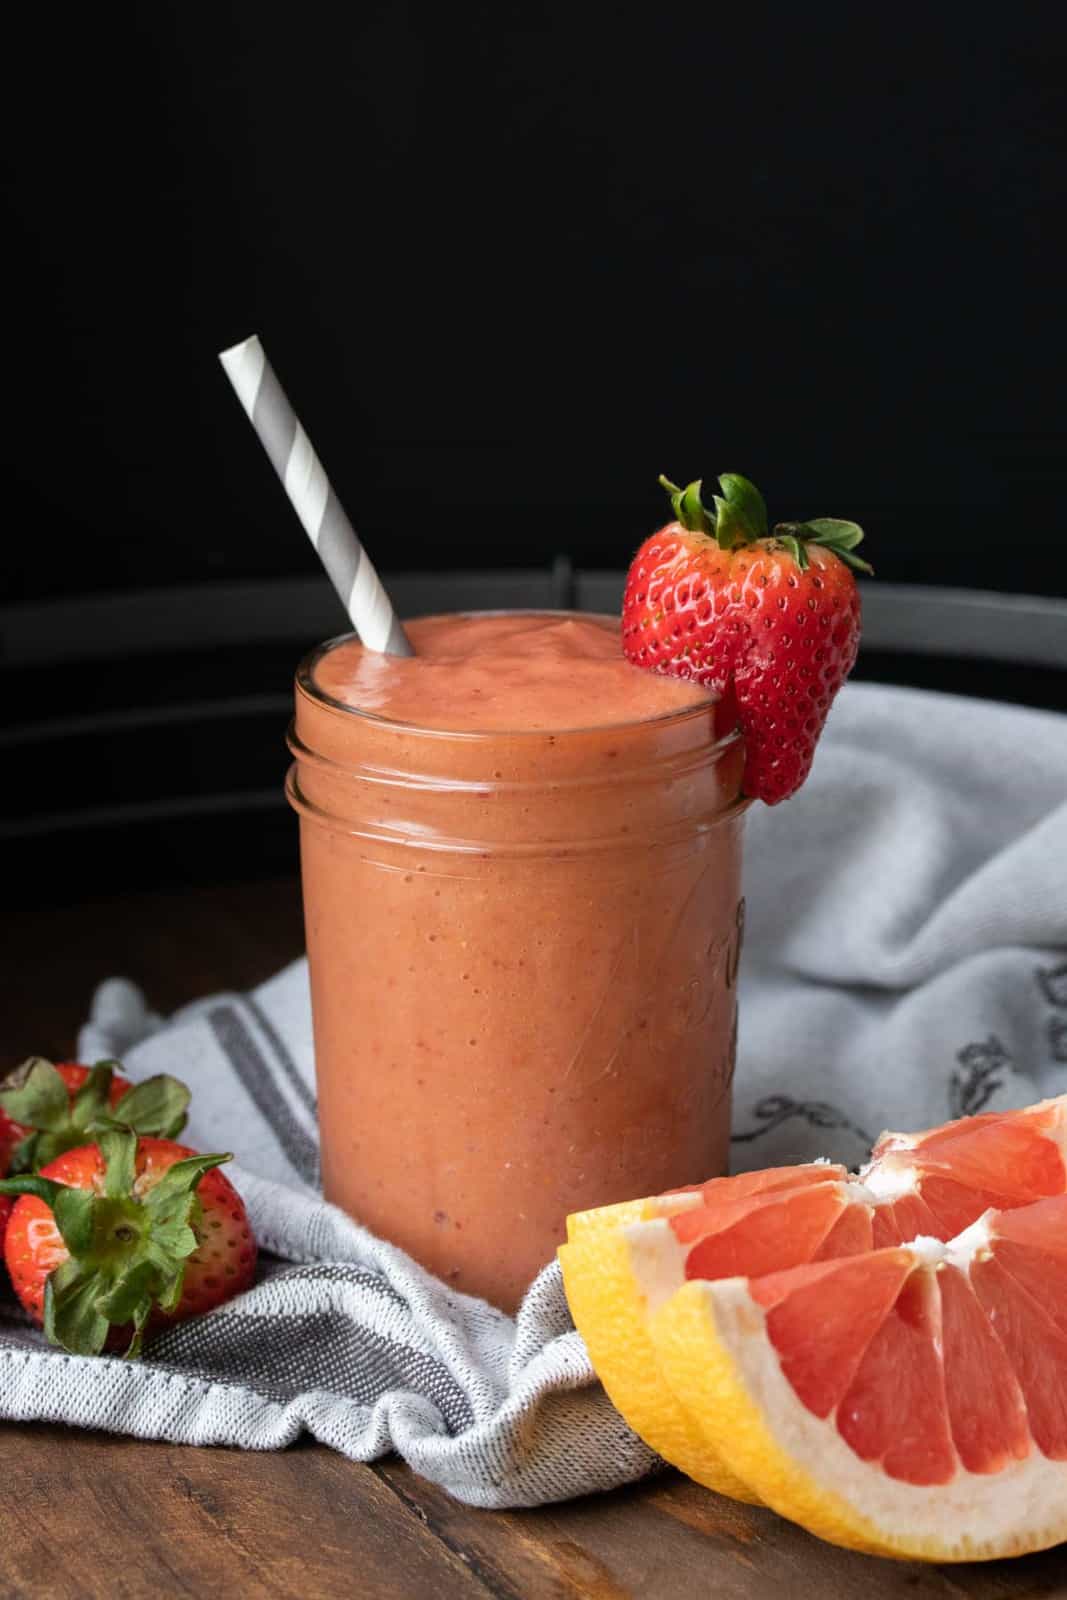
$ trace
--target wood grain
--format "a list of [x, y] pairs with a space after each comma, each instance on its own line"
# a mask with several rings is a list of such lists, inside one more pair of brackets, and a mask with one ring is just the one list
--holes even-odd
[[[392, 1458], [366, 1468], [311, 1443], [264, 1455], [147, 1443], [49, 1426], [0, 1424], [0, 1600], [140, 1600], [235, 1593], [253, 1600], [302, 1600], [351, 1595], [373, 1600], [676, 1600], [707, 1596], [720, 1600], [904, 1600], [1049, 1600], [1067, 1596], [1067, 1553], [1061, 1549], [1012, 1562], [946, 1567], [879, 1561], [824, 1545], [771, 1513], [730, 1503], [669, 1472], [629, 1490], [538, 1509], [493, 1514], [460, 1505]], [[95, 983], [116, 972], [134, 977], [163, 1012], [212, 990], [250, 986], [296, 955], [302, 947], [298, 885], [286, 880], [102, 900], [57, 912], [25, 912], [5, 925], [3, 965], [6, 1004], [0, 1014], [0, 1064], [32, 1053], [68, 1055]]]
[[483, 1598], [492, 1595], [465, 1563], [370, 1470], [350, 1464], [327, 1450], [299, 1446], [283, 1453], [242, 1453], [154, 1444], [39, 1426], [0, 1429], [0, 1473], [5, 1484], [0, 1595], [48, 1600], [134, 1600], [232, 1593], [252, 1600], [348, 1594], [390, 1600], [399, 1595]]
[[871, 1596], [925, 1600], [1008, 1600], [1012, 1597], [1067, 1595], [1067, 1557], [1059, 1550], [1011, 1562], [942, 1566], [891, 1562], [834, 1548], [770, 1512], [727, 1501], [670, 1471], [631, 1489], [534, 1510], [486, 1514], [460, 1505], [392, 1459], [377, 1469], [453, 1548], [465, 1551], [488, 1586], [511, 1600], [687, 1600], [708, 1594], [718, 1600], [750, 1600], [777, 1595], [784, 1600], [870, 1600]]

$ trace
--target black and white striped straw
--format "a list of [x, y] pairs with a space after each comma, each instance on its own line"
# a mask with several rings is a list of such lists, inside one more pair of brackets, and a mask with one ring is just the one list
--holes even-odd
[[219, 354], [219, 359], [363, 644], [371, 650], [399, 656], [412, 656], [413, 650], [379, 577], [332, 488], [324, 470], [264, 352], [258, 336], [254, 335]]

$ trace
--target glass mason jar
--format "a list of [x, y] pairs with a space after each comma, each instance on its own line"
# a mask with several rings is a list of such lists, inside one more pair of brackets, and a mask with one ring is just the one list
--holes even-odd
[[317, 682], [317, 668], [338, 639], [311, 652], [298, 669], [287, 793], [299, 816], [325, 1196], [451, 1284], [510, 1311], [562, 1239], [568, 1212], [697, 1182], [726, 1169], [736, 1034], [736, 979], [743, 915], [740, 891], [742, 747], [736, 735], [717, 737], [711, 704], [637, 722], [558, 732], [445, 732], [390, 720], [332, 699]]

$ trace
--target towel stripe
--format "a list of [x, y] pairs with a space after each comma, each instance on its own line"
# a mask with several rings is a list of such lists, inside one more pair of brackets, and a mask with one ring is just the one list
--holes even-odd
[[246, 1024], [231, 1004], [221, 1004], [208, 1011], [207, 1019], [219, 1046], [230, 1062], [248, 1095], [267, 1121], [292, 1168], [308, 1184], [317, 1188], [320, 1180], [318, 1146], [299, 1124], [271, 1076], [267, 1062]]
[[253, 994], [249, 993], [243, 997], [244, 1004], [267, 1041], [285, 1078], [298, 1098], [309, 1112], [312, 1118], [317, 1117], [317, 1102], [314, 1094], [300, 1072], [292, 1055], [273, 1022]]

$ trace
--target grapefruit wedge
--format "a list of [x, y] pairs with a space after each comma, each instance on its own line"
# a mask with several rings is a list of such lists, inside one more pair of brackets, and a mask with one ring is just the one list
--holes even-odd
[[711, 1216], [728, 1232], [750, 1215], [759, 1216], [766, 1202], [791, 1194], [824, 1189], [845, 1177], [844, 1168], [812, 1163], [711, 1180], [704, 1185], [570, 1215], [567, 1220], [568, 1241], [558, 1252], [571, 1314], [584, 1339], [594, 1367], [611, 1400], [635, 1432], [663, 1458], [704, 1485], [738, 1500], [753, 1501], [757, 1498], [723, 1460], [675, 1398], [662, 1377], [646, 1325], [649, 1294], [645, 1279], [656, 1271], [656, 1257], [644, 1262], [631, 1246], [631, 1230], [651, 1229], [654, 1249], [658, 1240], [672, 1248], [671, 1224]]
[[663, 1458], [706, 1486], [745, 1501], [760, 1498], [734, 1459], [727, 1460], [706, 1430], [696, 1425], [663, 1376], [648, 1320], [686, 1281], [757, 1276], [904, 1243], [920, 1234], [944, 1241], [967, 1226], [989, 1208], [1007, 1209], [1067, 1190], [1067, 1100], [1065, 1096], [1019, 1111], [967, 1118], [916, 1135], [883, 1134], [858, 1178], [829, 1163], [815, 1163], [711, 1180], [705, 1185], [571, 1215], [567, 1220], [568, 1242], [558, 1251], [571, 1312], [609, 1397], [630, 1425]]
[[680, 1405], [722, 1457], [767, 1504], [828, 1541], [882, 1555], [945, 1561], [988, 1559], [1040, 1550], [1067, 1538], [1067, 1196], [1061, 1194], [1015, 1210], [990, 1210], [948, 1243], [931, 1238], [755, 1277], [688, 1281], [652, 1314], [649, 1328], [662, 1370]]

